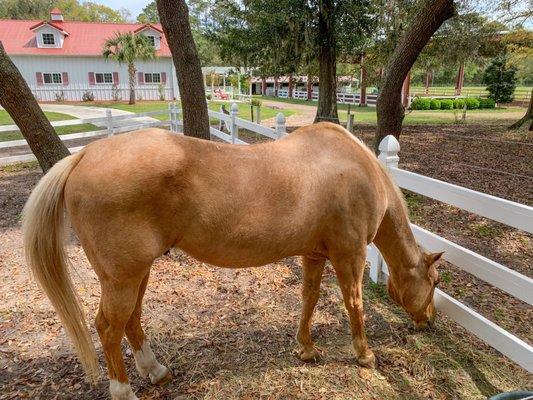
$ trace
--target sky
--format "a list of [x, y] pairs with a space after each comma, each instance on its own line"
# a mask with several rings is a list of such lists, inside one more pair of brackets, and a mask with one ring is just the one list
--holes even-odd
[[95, 0], [94, 2], [109, 6], [114, 9], [119, 9], [124, 8], [130, 11], [133, 18], [136, 19], [137, 16], [148, 3], [150, 3], [150, 0]]

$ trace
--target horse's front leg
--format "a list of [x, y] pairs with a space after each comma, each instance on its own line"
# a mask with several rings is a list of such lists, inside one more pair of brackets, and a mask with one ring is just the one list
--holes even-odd
[[302, 361], [312, 361], [319, 359], [319, 354], [314, 345], [311, 335], [311, 319], [319, 297], [320, 285], [325, 264], [325, 259], [313, 259], [304, 256], [302, 262], [303, 275], [302, 292], [303, 307], [299, 326], [297, 336], [298, 345], [297, 354]]
[[362, 293], [362, 284], [364, 269], [366, 261], [366, 246], [358, 251], [348, 251], [332, 255], [331, 261], [336, 273], [350, 321], [352, 337], [352, 341], [358, 362], [362, 366], [371, 368], [375, 367], [375, 358], [374, 354], [369, 348], [365, 332]]

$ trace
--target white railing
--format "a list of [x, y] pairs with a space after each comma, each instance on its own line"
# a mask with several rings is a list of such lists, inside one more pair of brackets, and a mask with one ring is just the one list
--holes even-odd
[[[249, 144], [239, 138], [239, 127], [247, 130], [267, 137], [276, 140], [286, 135], [286, 122], [285, 117], [281, 112], [276, 115], [275, 128], [268, 127], [238, 117], [238, 105], [233, 103], [228, 114], [224, 113], [221, 108], [221, 112], [210, 110], [208, 112], [210, 119], [217, 119], [220, 121], [218, 129], [212, 126], [210, 128], [210, 134], [228, 143], [245, 145]], [[171, 131], [178, 133], [182, 125], [178, 122], [178, 117], [181, 112], [175, 105], [171, 105], [170, 108]], [[225, 128], [229, 133], [224, 132]]]
[[[360, 93], [355, 93], [337, 92], [337, 102], [343, 104], [360, 104]], [[293, 96], [289, 96], [289, 91], [286, 89], [279, 89], [277, 97], [282, 98], [290, 98], [304, 100], [308, 100], [308, 96], [307, 91], [303, 91], [293, 90], [292, 95]], [[366, 94], [366, 104], [374, 107], [377, 103], [377, 95], [371, 94]], [[275, 96], [275, 92], [273, 88], [267, 88], [266, 92], [266, 96]], [[312, 94], [312, 101], [318, 101], [319, 95], [315, 90]]]
[[[82, 101], [85, 95], [91, 95], [95, 100], [102, 101], [117, 101], [129, 99], [130, 91], [129, 85], [125, 84], [121, 84], [114, 86], [110, 84], [98, 84], [92, 85], [84, 84], [70, 83], [67, 85], [30, 85], [30, 89], [39, 102], [70, 101]], [[137, 100], [173, 100], [177, 95], [172, 87], [167, 84], [158, 85], [160, 84], [147, 84], [135, 86], [135, 94]]]
[[[421, 175], [398, 168], [400, 145], [393, 136], [387, 136], [379, 145], [380, 152], [379, 159], [387, 168], [398, 185], [403, 188], [525, 231], [533, 233], [533, 208]], [[443, 258], [463, 270], [502, 290], [528, 304], [533, 306], [533, 279], [521, 274], [483, 256], [413, 224], [412, 229], [418, 242], [429, 252], [444, 251]], [[533, 347], [439, 289], [435, 293], [435, 304], [439, 310], [500, 352], [505, 355], [528, 371], [533, 373]], [[370, 276], [374, 282], [384, 281], [388, 276], [388, 269], [377, 248], [371, 244], [369, 248]]]
[[[85, 124], [92, 124], [103, 128], [94, 131], [82, 132], [62, 135], [58, 135], [61, 140], [67, 142], [71, 140], [78, 139], [107, 136], [139, 129], [157, 126], [167, 126], [171, 123], [168, 121], [153, 120], [137, 121], [135, 119], [167, 114], [172, 118], [172, 111], [169, 106], [169, 110], [154, 111], [134, 114], [120, 115], [113, 116], [111, 108], [106, 110], [106, 116], [102, 117], [85, 119], [76, 119], [50, 122], [53, 127], [71, 126]], [[0, 158], [0, 165], [6, 165], [18, 162], [24, 162], [31, 161], [36, 159], [33, 154], [28, 153]], [[5, 149], [14, 148], [28, 145], [25, 139], [0, 142], [0, 149]], [[2, 125], [0, 128], [0, 135], [4, 132], [19, 131], [18, 125]], [[78, 151], [85, 146], [77, 146], [79, 147], [69, 148], [71, 152]]]

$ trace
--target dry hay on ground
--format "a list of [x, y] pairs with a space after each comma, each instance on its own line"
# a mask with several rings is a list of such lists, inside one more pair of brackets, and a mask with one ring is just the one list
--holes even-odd
[[[365, 282], [365, 307], [369, 340], [378, 357], [378, 370], [359, 369], [355, 364], [344, 307], [330, 267], [327, 271], [313, 326], [313, 335], [324, 352], [323, 360], [317, 364], [304, 364], [293, 356], [294, 338], [300, 311], [300, 272], [298, 259], [288, 259], [266, 267], [234, 271], [208, 267], [182, 254], [158, 259], [154, 266], [146, 298], [143, 321], [157, 354], [175, 373], [174, 381], [164, 388], [156, 388], [137, 376], [130, 352], [124, 347], [132, 385], [142, 399], [427, 399], [483, 399], [497, 392], [533, 386], [530, 375], [452, 322], [441, 317], [433, 331], [415, 334], [405, 314], [390, 302], [382, 287]], [[40, 175], [35, 165], [26, 168], [12, 167], [0, 170], [0, 282], [0, 400], [24, 398], [59, 399], [107, 399], [107, 384], [105, 378], [95, 389], [87, 385], [64, 332], [48, 302], [28, 277], [21, 255], [20, 213], [25, 200]], [[410, 193], [408, 199], [412, 218], [419, 224], [531, 277], [532, 253], [531, 236]], [[532, 342], [532, 309], [450, 265], [444, 265], [444, 289], [527, 341]], [[477, 189], [487, 187], [493, 175], [479, 173], [457, 174], [452, 163], [436, 162], [423, 146], [431, 146], [431, 135], [418, 141], [420, 132], [408, 128], [402, 142], [415, 156], [401, 158], [410, 169]], [[98, 282], [74, 238], [70, 250], [76, 271], [74, 278], [88, 313], [94, 340], [99, 343], [92, 323], [99, 299]], [[529, 174], [527, 163], [529, 148], [500, 147], [496, 168], [512, 167], [515, 172]], [[466, 150], [452, 151], [455, 160], [473, 162], [486, 160], [493, 150], [482, 143], [473, 148], [481, 150], [474, 159]], [[522, 196], [526, 194], [521, 180], [510, 178], [501, 190], [494, 184], [492, 194]], [[454, 144], [450, 140], [434, 144], [433, 150]]]

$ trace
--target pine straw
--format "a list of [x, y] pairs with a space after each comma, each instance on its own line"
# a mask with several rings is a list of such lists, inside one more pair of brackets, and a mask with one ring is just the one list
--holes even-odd
[[[426, 399], [483, 398], [501, 391], [527, 387], [530, 377], [524, 371], [442, 317], [434, 330], [424, 333], [414, 333], [405, 314], [390, 302], [382, 286], [365, 283], [365, 304], [369, 342], [377, 354], [379, 366], [376, 370], [357, 368], [351, 348], [349, 329], [341, 298], [331, 268], [327, 269], [313, 329], [318, 346], [323, 350], [323, 358], [318, 364], [304, 364], [293, 356], [294, 337], [300, 310], [300, 276], [299, 259], [289, 259], [263, 268], [227, 270], [206, 266], [178, 252], [158, 260], [154, 266], [145, 303], [143, 321], [157, 356], [174, 371], [175, 379], [165, 388], [154, 387], [136, 375], [130, 351], [124, 348], [132, 384], [141, 399], [319, 399], [389, 398]], [[28, 281], [17, 260], [16, 251], [2, 269], [2, 280], [7, 286], [0, 296], [1, 335], [0, 344], [0, 399], [28, 398], [89, 399], [107, 398], [107, 386], [104, 381], [94, 389], [84, 382], [80, 368], [49, 305]], [[99, 291], [94, 273], [90, 270], [79, 246], [74, 245], [71, 252], [79, 272], [76, 278], [82, 299], [92, 319], [96, 311]]]

